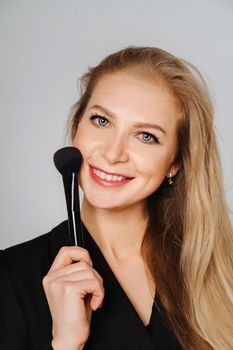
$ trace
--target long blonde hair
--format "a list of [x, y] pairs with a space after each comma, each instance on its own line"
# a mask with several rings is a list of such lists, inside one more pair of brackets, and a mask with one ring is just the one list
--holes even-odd
[[132, 46], [114, 53], [104, 59], [95, 67], [89, 68], [88, 72], [81, 78], [81, 96], [78, 102], [74, 105], [71, 122], [71, 136], [73, 140], [80, 120], [86, 108], [94, 88], [103, 75], [123, 70], [154, 80], [165, 87], [169, 93], [173, 95], [176, 101], [180, 116], [178, 131], [178, 144], [176, 160], [180, 167], [172, 185], [168, 186], [166, 178], [158, 190], [148, 198], [150, 218], [142, 246], [142, 254], [148, 265], [155, 279], [157, 292], [166, 311], [172, 327], [183, 348], [193, 350], [201, 350], [202, 346], [216, 350], [233, 350], [233, 232], [224, 195], [220, 162], [215, 137], [213, 119], [213, 109], [205, 82], [196, 68], [189, 63], [170, 54], [160, 49], [152, 47], [136, 47]]

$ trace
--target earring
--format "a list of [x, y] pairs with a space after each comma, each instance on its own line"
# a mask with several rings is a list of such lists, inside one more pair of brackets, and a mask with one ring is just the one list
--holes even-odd
[[170, 172], [168, 180], [168, 184], [171, 185], [173, 184], [172, 176], [172, 172], [171, 174]]

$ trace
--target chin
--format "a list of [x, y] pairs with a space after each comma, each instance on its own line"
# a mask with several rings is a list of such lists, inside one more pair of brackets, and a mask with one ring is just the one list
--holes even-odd
[[86, 198], [87, 202], [93, 207], [100, 209], [118, 209], [119, 207], [120, 206], [115, 204], [111, 201], [107, 201], [99, 200], [99, 201], [95, 199], [96, 200]]
[[87, 202], [87, 203], [93, 207], [101, 209], [114, 209], [118, 210], [126, 207], [128, 206], [122, 203], [123, 202], [120, 203], [118, 199], [118, 201], [114, 201], [114, 199], [112, 195], [108, 196], [104, 196], [101, 193], [98, 195], [93, 196], [93, 195], [87, 192], [85, 192], [84, 195]]

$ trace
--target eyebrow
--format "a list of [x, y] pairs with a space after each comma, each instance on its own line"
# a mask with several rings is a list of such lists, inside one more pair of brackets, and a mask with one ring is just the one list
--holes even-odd
[[[148, 123], [138, 122], [134, 124], [134, 127], [139, 128], [150, 128], [154, 129], [159, 130], [165, 134], [166, 136], [166, 133], [164, 129], [159, 125], [151, 123]], [[117, 115], [113, 112], [109, 110], [105, 107], [98, 105], [94, 105], [89, 108], [91, 109], [98, 109], [107, 115], [111, 117], [116, 119]]]

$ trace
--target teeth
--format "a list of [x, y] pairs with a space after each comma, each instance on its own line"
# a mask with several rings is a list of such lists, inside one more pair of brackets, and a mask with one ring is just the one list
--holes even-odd
[[111, 181], [113, 177], [113, 176], [108, 174], [106, 177], [106, 180]]
[[94, 173], [99, 177], [104, 180], [116, 182], [123, 180], [127, 179], [125, 177], [109, 174], [107, 174], [101, 171], [94, 168], [93, 169]]

